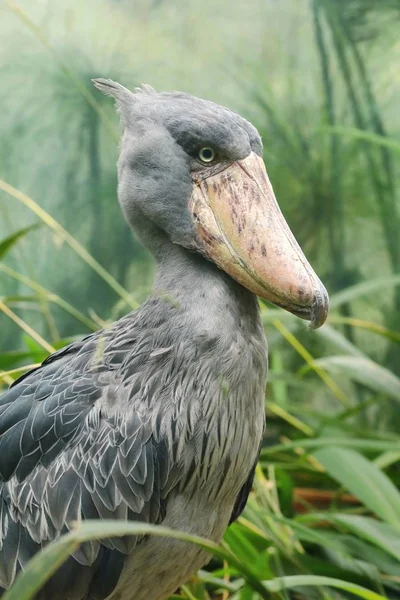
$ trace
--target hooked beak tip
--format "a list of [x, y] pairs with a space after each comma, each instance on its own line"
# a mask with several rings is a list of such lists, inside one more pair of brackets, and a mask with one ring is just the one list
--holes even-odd
[[327, 318], [329, 307], [329, 298], [326, 289], [321, 283], [319, 289], [316, 291], [314, 301], [311, 307], [310, 314], [310, 329], [316, 329], [322, 326], [325, 322]]

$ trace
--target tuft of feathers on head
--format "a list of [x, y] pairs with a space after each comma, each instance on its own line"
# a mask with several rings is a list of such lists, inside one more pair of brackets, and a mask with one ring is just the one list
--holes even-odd
[[[110, 79], [96, 78], [91, 80], [95, 87], [99, 90], [106, 95], [114, 97], [118, 101], [122, 101], [125, 99], [130, 98], [131, 99], [134, 94], [129, 90], [117, 82]], [[155, 89], [147, 84], [142, 84], [141, 86], [135, 88], [135, 93], [140, 94], [148, 95], [152, 95], [156, 93]]]
[[141, 84], [141, 86], [135, 88], [135, 92], [139, 94], [152, 95], [156, 94], [157, 93], [155, 89], [151, 86], [148, 84]]
[[120, 84], [110, 79], [96, 78], [91, 80], [95, 87], [99, 90], [106, 95], [114, 97], [118, 101], [122, 101], [127, 98], [131, 98], [132, 94], [129, 90]]
[[156, 94], [156, 91], [150, 86], [144, 83], [141, 87], [135, 88], [135, 94], [120, 84], [110, 79], [96, 78], [91, 80], [95, 87], [104, 94], [114, 98], [117, 106], [117, 111], [120, 116], [121, 121], [124, 126], [129, 122], [129, 115], [131, 111], [132, 105], [135, 101], [135, 97], [144, 95], [149, 96]]
[[117, 111], [120, 117], [121, 122], [124, 127], [127, 123], [131, 105], [135, 95], [129, 90], [120, 84], [110, 79], [96, 78], [91, 80], [95, 87], [105, 95], [113, 97], [117, 107]]

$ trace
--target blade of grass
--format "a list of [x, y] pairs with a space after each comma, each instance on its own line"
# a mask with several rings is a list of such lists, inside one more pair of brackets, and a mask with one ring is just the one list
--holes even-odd
[[[0, 242], [0, 258], [3, 258], [12, 247], [23, 237], [32, 230], [36, 229], [42, 225], [42, 223], [37, 223], [21, 229], [15, 232]], [[42, 298], [40, 299], [41, 311], [46, 321], [53, 340], [55, 340], [59, 338], [58, 332], [48, 306], [47, 302]]]
[[55, 293], [51, 292], [32, 279], [24, 275], [5, 265], [0, 264], [0, 270], [34, 290], [40, 295], [44, 296], [48, 302], [52, 302], [57, 305], [70, 315], [95, 332], [98, 328], [97, 323], [88, 317], [87, 317]]
[[[272, 388], [273, 392], [273, 396], [277, 404], [282, 407], [287, 406], [288, 399], [287, 386], [285, 381], [281, 378], [277, 378], [273, 379], [269, 378], [269, 383]], [[281, 353], [278, 351], [270, 351], [269, 368], [269, 373], [270, 375], [272, 370], [276, 375], [280, 374], [281, 376], [284, 372], [283, 363]]]
[[131, 296], [115, 279], [105, 268], [100, 265], [78, 241], [70, 234], [48, 213], [26, 194], [0, 179], [0, 189], [23, 204], [33, 212], [63, 240], [83, 259], [85, 263], [89, 265], [120, 297], [124, 299], [128, 306], [134, 309], [138, 306], [133, 300]]
[[397, 451], [385, 452], [378, 457], [373, 461], [379, 469], [385, 469], [394, 464], [400, 461], [400, 450]]
[[301, 356], [309, 366], [324, 382], [334, 395], [345, 407], [349, 407], [349, 402], [345, 394], [330, 376], [317, 364], [315, 360], [309, 352], [293, 334], [289, 330], [286, 326], [277, 319], [273, 319], [272, 323], [274, 326]]
[[330, 315], [328, 321], [324, 326], [315, 332], [318, 337], [325, 343], [328, 348], [330, 348], [332, 353], [338, 351], [342, 353], [358, 356], [364, 356], [364, 354], [345, 334], [345, 332], [342, 333], [338, 328], [329, 324], [332, 318]]
[[380, 335], [396, 343], [400, 343], [400, 333], [389, 329], [385, 327], [372, 322], [367, 321], [356, 318], [351, 317], [347, 317], [336, 315], [331, 315], [328, 320], [332, 323], [339, 323], [348, 324], [353, 327], [357, 328], [361, 328], [373, 333]]
[[10, 249], [22, 238], [28, 233], [33, 230], [37, 229], [41, 224], [34, 224], [29, 226], [21, 229], [15, 232], [6, 238], [0, 241], [0, 258], [3, 258]]
[[355, 584], [334, 578], [314, 575], [295, 575], [291, 576], [285, 576], [269, 581], [263, 581], [265, 587], [275, 594], [285, 589], [289, 589], [306, 586], [318, 587], [323, 586], [332, 587], [344, 590], [366, 600], [386, 600], [383, 596], [372, 591]]
[[[370, 359], [362, 356], [334, 355], [315, 360], [315, 363], [324, 369], [340, 376], [347, 377], [371, 389], [380, 394], [384, 394], [400, 402], [400, 378], [396, 376], [393, 372]], [[311, 367], [304, 365], [299, 371], [306, 372]]]
[[335, 447], [339, 446], [353, 448], [361, 450], [377, 452], [386, 451], [398, 451], [400, 443], [397, 439], [393, 441], [373, 440], [358, 438], [335, 438], [325, 437], [327, 438], [301, 439], [294, 441], [263, 448], [260, 455], [262, 459], [268, 457], [273, 454], [301, 448], [307, 449], [311, 448], [328, 447], [330, 446]]
[[81, 543], [94, 539], [99, 540], [105, 538], [129, 535], [153, 535], [159, 537], [167, 537], [195, 544], [204, 550], [222, 559], [228, 560], [245, 578], [250, 586], [260, 594], [261, 598], [269, 600], [270, 595], [265, 586], [254, 574], [250, 566], [239, 561], [233, 553], [217, 544], [201, 537], [159, 526], [108, 520], [101, 521], [89, 520], [82, 524], [78, 524], [67, 534], [62, 536], [55, 542], [47, 546], [29, 562], [25, 570], [18, 575], [12, 588], [3, 596], [3, 600], [31, 600], [48, 579], [56, 570]]
[[0, 310], [15, 323], [33, 339], [42, 347], [47, 351], [51, 353], [55, 352], [55, 348], [52, 346], [45, 340], [32, 328], [22, 319], [15, 314], [1, 299], [0, 302]]
[[207, 571], [203, 570], [199, 570], [198, 575], [199, 579], [214, 586], [215, 587], [227, 590], [232, 593], [236, 592], [240, 586], [241, 581], [239, 579], [239, 586], [236, 579], [235, 582], [231, 582], [227, 579], [218, 578], [213, 575]]
[[14, 381], [12, 377], [5, 372], [1, 371], [0, 372], [0, 382], [4, 381], [8, 386], [12, 385], [13, 381]]
[[342, 304], [357, 299], [361, 296], [363, 296], [376, 291], [381, 293], [383, 289], [393, 287], [400, 285], [400, 275], [394, 275], [385, 277], [362, 282], [338, 292], [330, 297], [330, 309], [336, 308]]
[[272, 402], [267, 402], [267, 409], [284, 420], [291, 425], [306, 435], [310, 436], [315, 435], [315, 431], [311, 427], [304, 423], [294, 416], [292, 415], [282, 407], [277, 404]]
[[196, 598], [191, 592], [186, 585], [182, 585], [180, 589], [185, 595], [187, 599], [188, 600], [197, 600]]
[[353, 127], [335, 126], [323, 126], [316, 131], [329, 135], [333, 134], [338, 136], [347, 137], [364, 141], [384, 147], [400, 153], [400, 142], [390, 137], [384, 136], [365, 130]]
[[355, 515], [332, 512], [318, 512], [297, 516], [296, 518], [299, 522], [307, 524], [319, 524], [323, 522], [331, 523], [337, 526], [344, 527], [362, 539], [366, 540], [374, 544], [395, 558], [400, 562], [400, 553], [399, 534], [398, 529], [393, 527], [387, 523], [383, 523], [373, 518], [359, 515]]
[[10, 377], [13, 375], [23, 373], [26, 371], [32, 370], [39, 367], [41, 363], [34, 363], [6, 371], [0, 371], [0, 380], [3, 380], [2, 379], [7, 382], [5, 383], [11, 384], [14, 380]]

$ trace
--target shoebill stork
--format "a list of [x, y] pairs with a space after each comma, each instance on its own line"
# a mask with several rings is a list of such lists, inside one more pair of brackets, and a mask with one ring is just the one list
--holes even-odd
[[[134, 93], [110, 80], [97, 79], [94, 86], [116, 100], [123, 130], [118, 165], [118, 198], [127, 221], [156, 259], [157, 269], [154, 291], [142, 306], [111, 325], [49, 356], [42, 365], [17, 380], [0, 400], [0, 588], [9, 589], [17, 573], [38, 550], [67, 531], [71, 522], [89, 519], [116, 519], [164, 525], [219, 541], [228, 525], [239, 516], [248, 498], [264, 428], [264, 397], [267, 368], [267, 352], [257, 295], [319, 326], [327, 319], [328, 295], [300, 249], [279, 209], [262, 159], [262, 142], [256, 129], [242, 117], [228, 109], [184, 93], [158, 93], [146, 85]], [[84, 543], [37, 594], [36, 600], [158, 600], [165, 599], [210, 558], [199, 547], [165, 538], [129, 537]]]

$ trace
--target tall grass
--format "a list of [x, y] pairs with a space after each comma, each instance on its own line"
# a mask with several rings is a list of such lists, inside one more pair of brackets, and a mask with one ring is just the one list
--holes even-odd
[[[399, 491], [400, 438], [397, 418], [400, 399], [398, 301], [400, 292], [398, 218], [398, 141], [393, 137], [398, 123], [389, 123], [366, 51], [374, 52], [382, 70], [391, 66], [385, 54], [394, 24], [380, 25], [374, 3], [313, 1], [306, 6], [293, 1], [283, 6], [253, 0], [252, 22], [240, 23], [237, 7], [224, 0], [205, 5], [212, 34], [205, 41], [203, 21], [199, 23], [194, 3], [181, 8], [172, 2], [139, 2], [134, 12], [130, 3], [61, 3], [66, 11], [46, 12], [39, 3], [12, 4], [0, 29], [10, 42], [5, 54], [13, 57], [12, 68], [1, 67], [9, 117], [0, 120], [3, 143], [0, 149], [1, 208], [0, 243], [1, 321], [0, 386], [6, 387], [28, 368], [37, 365], [54, 349], [111, 321], [138, 304], [150, 285], [149, 259], [131, 239], [115, 201], [116, 120], [109, 106], [93, 104], [89, 81], [92, 75], [107, 75], [132, 85], [144, 80], [161, 87], [182, 88], [229, 104], [253, 119], [263, 134], [267, 167], [287, 219], [330, 290], [332, 310], [326, 326], [312, 333], [295, 317], [263, 305], [262, 316], [270, 347], [270, 371], [266, 395], [267, 429], [252, 494], [242, 517], [227, 531], [221, 547], [181, 533], [135, 524], [101, 522], [82, 524], [34, 559], [7, 596], [7, 600], [26, 600], [84, 539], [141, 532], [179, 537], [208, 548], [214, 559], [173, 597], [192, 600], [277, 598], [288, 599], [400, 598]], [[225, 46], [217, 36], [221, 12], [224, 16]], [[96, 31], [89, 29], [93, 10], [97, 10]], [[23, 36], [28, 53], [14, 43]], [[113, 38], [110, 21], [121, 39]], [[385, 3], [385, 16], [391, 9], [392, 1]], [[27, 86], [19, 85], [29, 70]]]

